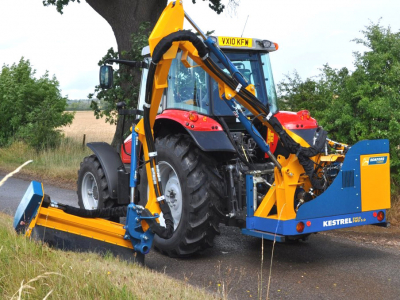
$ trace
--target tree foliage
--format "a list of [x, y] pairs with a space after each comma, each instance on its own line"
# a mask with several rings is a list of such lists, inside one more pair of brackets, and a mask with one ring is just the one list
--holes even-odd
[[[63, 12], [63, 8], [69, 4], [69, 2], [75, 2], [80, 3], [80, 0], [43, 0], [43, 5], [46, 6], [56, 6], [57, 11], [62, 14]], [[202, 0], [204, 1], [208, 1], [209, 3], [209, 7], [213, 10], [219, 14], [224, 10], [225, 6], [225, 5], [222, 4], [222, 0]], [[235, 6], [237, 1], [238, 0], [230, 0], [231, 3], [232, 1]], [[192, 0], [192, 3], [196, 3], [196, 0]]]
[[[92, 101], [91, 107], [94, 111], [96, 118], [106, 116], [106, 121], [114, 125], [117, 121], [116, 102], [125, 101], [128, 107], [137, 107], [138, 96], [139, 92], [140, 72], [134, 72], [137, 71], [124, 65], [120, 65], [118, 69], [114, 70], [113, 81], [113, 88], [106, 90], [97, 85], [94, 92], [98, 99], [105, 101], [108, 104], [106, 109], [102, 109], [99, 107], [97, 102]], [[147, 22], [141, 24], [138, 32], [131, 35], [131, 49], [122, 53], [124, 59], [134, 61], [142, 61], [143, 59], [141, 52], [143, 48], [148, 45], [149, 30], [150, 24]], [[120, 58], [117, 52], [112, 48], [110, 48], [102, 59], [98, 63], [99, 66], [103, 65], [107, 59], [113, 58], [118, 59]], [[93, 94], [89, 94], [89, 100], [95, 95]], [[124, 87], [124, 83], [127, 85]]]
[[22, 139], [32, 146], [38, 149], [55, 146], [60, 142], [61, 132], [57, 128], [71, 123], [74, 115], [70, 113], [64, 113], [67, 103], [67, 99], [62, 97], [59, 88], [59, 83], [55, 77], [50, 78], [47, 72], [42, 76], [38, 80], [35, 76], [35, 70], [32, 70], [29, 60], [22, 58], [18, 63], [11, 66], [3, 65], [0, 76], [0, 109], [1, 113], [0, 124], [0, 146], [6, 145], [16, 139]]
[[[129, 53], [138, 47], [132, 44], [133, 38], [130, 38], [133, 33], [140, 34], [140, 25], [149, 21], [149, 32], [156, 23], [160, 15], [168, 2], [167, 0], [148, 0], [144, 1], [136, 0], [86, 0], [87, 3], [109, 23], [115, 35], [118, 47], [117, 52], [111, 48], [106, 55], [108, 57], [117, 57], [117, 53], [121, 59], [130, 59]], [[101, 92], [96, 86], [96, 90], [112, 103], [123, 101], [127, 102], [128, 106], [133, 107], [137, 100], [138, 86], [140, 78], [140, 74], [139, 70], [128, 71], [122, 66], [116, 76], [116, 88], [109, 92]], [[116, 149], [120, 149], [120, 137], [122, 132], [123, 122], [119, 119], [115, 110], [108, 110], [104, 114], [107, 122], [116, 123], [116, 131], [113, 139], [112, 144]], [[44, 6], [55, 6], [58, 12], [62, 14], [64, 7], [73, 2], [81, 3], [81, 0], [42, 0]], [[204, 0], [209, 2], [209, 7], [217, 13], [221, 13], [225, 8], [222, 0]], [[239, 0], [226, 0], [229, 8], [234, 11], [238, 5]], [[93, 107], [97, 118], [103, 114], [94, 103]], [[196, 0], [191, 1], [196, 4]]]
[[389, 139], [392, 174], [399, 182], [400, 178], [400, 45], [400, 32], [392, 32], [391, 27], [385, 28], [378, 23], [369, 25], [362, 31], [364, 38], [353, 40], [358, 44], [365, 45], [369, 49], [362, 53], [355, 51], [354, 72], [350, 73], [346, 68], [339, 70], [324, 65], [319, 76], [302, 80], [295, 71], [293, 77], [287, 76], [285, 80], [278, 85], [281, 108], [295, 111], [303, 109], [309, 109], [321, 125], [328, 131], [331, 138], [351, 144], [363, 139]]

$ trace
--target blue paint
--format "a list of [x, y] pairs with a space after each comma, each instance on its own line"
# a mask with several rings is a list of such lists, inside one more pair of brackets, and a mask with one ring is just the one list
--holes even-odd
[[368, 165], [381, 165], [386, 164], [387, 160], [387, 156], [383, 156], [381, 157], [373, 157], [369, 158], [368, 163]]
[[250, 120], [245, 116], [242, 110], [237, 108], [237, 104], [235, 100], [231, 99], [232, 100], [227, 100], [223, 94], [223, 99], [228, 106], [244, 126], [249, 134], [250, 134], [256, 143], [260, 148], [260, 149], [266, 153], [270, 151], [270, 147], [269, 146], [265, 141], [265, 140], [254, 126]]
[[[324, 193], [313, 200], [302, 205], [297, 212], [296, 220], [311, 218], [331, 216], [361, 212], [361, 192], [360, 169], [360, 155], [388, 153], [389, 149], [389, 140], [365, 140], [357, 143], [348, 151], [341, 169], [334, 181]], [[349, 183], [353, 183], [353, 186], [349, 186]]]
[[[126, 230], [124, 238], [130, 240], [133, 246], [134, 250], [141, 253], [146, 254], [150, 251], [154, 237], [154, 233], [150, 229], [145, 232], [142, 227], [142, 220], [149, 219], [155, 219], [159, 217], [159, 215], [155, 213], [154, 217], [141, 217], [141, 208], [132, 203], [128, 205], [126, 224], [125, 228]], [[134, 131], [132, 132], [131, 153], [130, 176], [130, 187], [132, 188], [137, 186], [137, 153], [138, 133]]]
[[350, 150], [348, 151], [354, 151], [360, 155], [377, 154], [389, 153], [389, 140], [385, 139], [382, 139], [378, 140], [367, 140], [361, 141], [352, 146]]
[[212, 53], [216, 56], [221, 63], [225, 66], [233, 77], [245, 88], [248, 86], [248, 82], [245, 80], [243, 76], [236, 67], [218, 47], [215, 42], [216, 41], [212, 40], [209, 36], [204, 42]]
[[131, 155], [130, 174], [130, 187], [136, 187], [137, 185], [137, 151], [138, 135], [139, 134], [134, 131], [133, 130], [131, 137]]
[[284, 242], [285, 240], [285, 236], [280, 235], [276, 234], [258, 231], [254, 230], [249, 230], [244, 228], [241, 230], [243, 234], [256, 237], [265, 239], [270, 240], [275, 240], [278, 242]]
[[253, 188], [253, 175], [246, 174], [246, 197], [247, 211], [247, 215], [248, 217], [252, 217], [254, 215], [253, 198], [254, 193]]
[[[147, 218], [141, 216], [141, 210], [137, 208], [134, 203], [128, 205], [127, 217], [126, 222], [127, 225], [123, 227], [126, 229], [124, 238], [130, 240], [133, 246], [135, 251], [140, 252], [146, 254], [150, 251], [154, 237], [154, 233], [150, 230], [144, 232], [141, 224], [142, 219], [143, 220]], [[152, 218], [158, 218], [157, 214]]]
[[29, 225], [32, 220], [36, 215], [40, 206], [44, 194], [41, 183], [34, 181], [32, 181], [29, 186], [22, 199], [16, 211], [14, 219], [13, 226], [17, 232], [23, 231], [22, 230], [27, 227], [25, 225], [21, 225], [21, 221], [25, 222], [26, 225]]
[[[255, 231], [264, 232], [272, 234], [278, 234], [284, 236], [290, 236], [306, 234], [336, 229], [375, 224], [384, 223], [386, 222], [386, 210], [375, 210], [372, 211], [326, 217], [305, 219], [279, 221], [275, 219], [256, 217], [249, 217], [246, 219], [247, 229], [254, 232]], [[385, 218], [380, 223], [372, 214], [382, 211], [385, 213]], [[305, 225], [304, 231], [301, 233], [296, 232], [296, 226], [301, 220]], [[246, 235], [249, 231], [241, 231]], [[310, 226], [307, 226], [307, 222], [310, 222]]]

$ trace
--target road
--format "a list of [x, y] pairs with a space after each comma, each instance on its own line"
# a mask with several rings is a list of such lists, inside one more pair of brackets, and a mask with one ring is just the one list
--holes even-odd
[[[324, 234], [318, 234], [310, 237], [307, 242], [288, 244], [276, 244], [274, 253], [269, 295], [270, 299], [382, 299], [400, 299], [400, 247], [391, 247], [375, 244], [368, 244]], [[262, 299], [266, 299], [272, 248], [272, 242], [264, 241], [264, 246], [260, 239], [242, 235], [238, 229], [222, 226], [221, 235], [216, 238], [214, 247], [200, 255], [187, 259], [175, 259], [164, 256], [153, 250], [146, 257], [146, 264], [148, 268], [156, 270], [178, 279], [209, 290], [229, 299], [243, 299], [258, 298], [262, 292]], [[13, 215], [29, 182], [13, 178], [0, 188], [0, 211]], [[57, 201], [72, 205], [77, 205], [76, 192], [45, 185], [45, 192]]]

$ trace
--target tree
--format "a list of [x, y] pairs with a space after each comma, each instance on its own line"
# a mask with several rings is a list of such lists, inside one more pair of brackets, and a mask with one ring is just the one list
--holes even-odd
[[[142, 24], [146, 22], [150, 24], [148, 31], [151, 31], [168, 2], [167, 0], [148, 0], [144, 1], [136, 0], [86, 0], [86, 2], [110, 24], [116, 38], [118, 48], [118, 52], [113, 51], [108, 53], [110, 56], [118, 54], [119, 58], [128, 59], [123, 55], [132, 50], [132, 34], [138, 32]], [[138, 81], [140, 78], [139, 69], [133, 72], [122, 66], [120, 73], [120, 84], [121, 90], [118, 95], [124, 97], [119, 100], [126, 99], [132, 95], [132, 86], [137, 89]], [[43, 0], [44, 6], [56, 6], [58, 12], [63, 14], [63, 8], [71, 2], [75, 2], [80, 3], [80, 0]], [[222, 0], [208, 0], [210, 8], [219, 14], [225, 9], [225, 5], [222, 4]], [[117, 128], [112, 145], [118, 149], [121, 148], [118, 142], [122, 129], [122, 121], [117, 118]], [[116, 116], [116, 110], [110, 112], [107, 120], [113, 120]], [[228, 0], [229, 5], [236, 7], [238, 4], [238, 0]], [[124, 81], [124, 78], [132, 76], [135, 82]], [[192, 0], [194, 4], [197, 0]]]
[[67, 99], [62, 97], [59, 88], [59, 84], [56, 77], [50, 78], [47, 72], [37, 80], [35, 77], [35, 70], [32, 70], [29, 60], [22, 58], [18, 63], [11, 66], [3, 65], [0, 76], [0, 110], [2, 113], [0, 120], [0, 146], [7, 145], [15, 139], [22, 139], [38, 150], [43, 148], [56, 146], [60, 141], [62, 134], [57, 128], [72, 123], [73, 114], [64, 112], [67, 105]]
[[346, 143], [353, 144], [360, 140], [369, 139], [390, 139], [391, 169], [393, 178], [400, 183], [400, 53], [400, 33], [391, 31], [390, 27], [384, 28], [378, 24], [370, 24], [363, 32], [364, 38], [353, 40], [357, 43], [365, 46], [369, 49], [363, 53], [355, 52], [354, 71], [351, 75], [346, 68], [339, 70], [333, 69], [326, 65], [321, 69], [321, 74], [315, 79], [307, 79], [303, 82], [296, 72], [293, 78], [287, 76], [286, 80], [279, 84], [280, 101], [283, 107], [294, 110], [309, 109], [319, 122], [329, 133], [332, 138]]

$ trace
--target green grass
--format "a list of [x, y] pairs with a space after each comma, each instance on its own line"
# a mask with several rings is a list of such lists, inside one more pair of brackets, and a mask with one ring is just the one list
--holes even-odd
[[102, 257], [93, 253], [81, 253], [69, 252], [53, 249], [41, 243], [29, 239], [22, 235], [17, 235], [12, 226], [12, 218], [0, 212], [0, 299], [43, 299], [47, 296], [51, 299], [197, 299], [216, 299], [213, 295], [180, 281], [172, 279], [164, 275], [136, 265], [125, 262], [111, 256]]
[[45, 180], [56, 181], [68, 184], [75, 184], [77, 179], [77, 174], [80, 164], [84, 157], [93, 153], [88, 147], [82, 147], [82, 144], [70, 139], [64, 138], [60, 146], [54, 149], [45, 150], [41, 152], [37, 152], [22, 142], [16, 142], [8, 147], [0, 148], [0, 166], [2, 170], [8, 172], [13, 170], [28, 160], [33, 160], [33, 162], [22, 169], [21, 174], [29, 175], [36, 180]]

